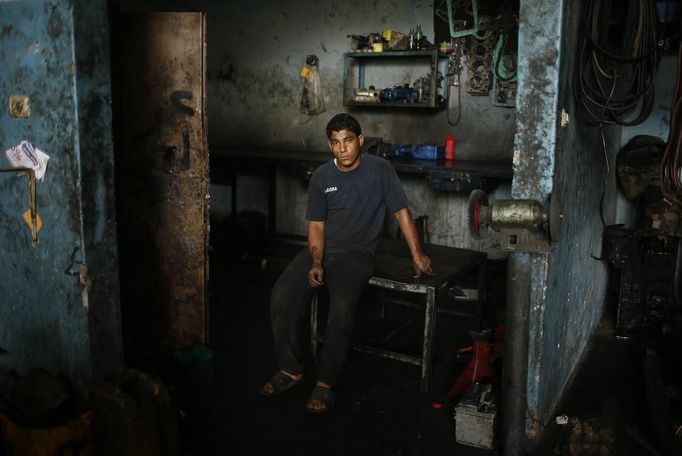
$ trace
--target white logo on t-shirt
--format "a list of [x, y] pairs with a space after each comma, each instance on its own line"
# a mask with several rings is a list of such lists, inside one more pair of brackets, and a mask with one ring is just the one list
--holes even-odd
[[334, 192], [338, 190], [336, 186], [333, 186], [326, 188], [324, 192], [326, 193], [325, 194], [330, 192]]

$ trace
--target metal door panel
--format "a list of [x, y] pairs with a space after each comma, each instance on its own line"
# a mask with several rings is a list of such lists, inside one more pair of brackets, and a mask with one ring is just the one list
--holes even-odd
[[125, 325], [138, 340], [178, 347], [205, 343], [208, 222], [208, 159], [204, 117], [205, 19], [202, 13], [146, 13], [122, 15], [116, 28], [116, 59], [114, 103], [116, 138], [117, 179], [123, 315]]

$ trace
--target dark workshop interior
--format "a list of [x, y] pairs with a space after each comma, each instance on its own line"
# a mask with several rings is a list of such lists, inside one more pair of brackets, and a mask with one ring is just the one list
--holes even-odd
[[[0, 456], [390, 455], [675, 456], [682, 454], [682, 87], [681, 0], [338, 0], [254, 1], [165, 0], [0, 0], [0, 221]], [[411, 253], [398, 221], [387, 213], [374, 259], [374, 271], [359, 299], [350, 347], [331, 410], [319, 415], [306, 410], [329, 317], [329, 290], [322, 285], [299, 316], [305, 363], [302, 383], [278, 397], [264, 397], [258, 391], [277, 369], [270, 315], [270, 295], [279, 276], [300, 251], [308, 248], [306, 212], [312, 174], [332, 159], [324, 127], [336, 113], [350, 113], [363, 127], [362, 157], [377, 156], [396, 171], [425, 253], [431, 258], [435, 274], [415, 278]]]

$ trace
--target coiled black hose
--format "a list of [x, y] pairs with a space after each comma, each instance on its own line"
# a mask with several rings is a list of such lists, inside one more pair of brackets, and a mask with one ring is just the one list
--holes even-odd
[[[658, 16], [655, 0], [626, 0], [627, 15], [624, 25], [624, 34], [619, 30], [615, 31], [611, 24], [614, 0], [582, 0], [581, 27], [578, 49], [577, 62], [574, 74], [574, 94], [587, 113], [590, 124], [599, 125], [615, 123], [627, 126], [642, 123], [652, 111], [654, 99], [654, 80], [660, 59], [660, 54], [657, 36]], [[618, 43], [621, 48], [617, 51], [613, 50], [614, 43]]]

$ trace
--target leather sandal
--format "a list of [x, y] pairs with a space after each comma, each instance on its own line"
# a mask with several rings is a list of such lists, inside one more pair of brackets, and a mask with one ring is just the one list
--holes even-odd
[[[313, 390], [306, 404], [306, 409], [309, 413], [318, 414], [326, 413], [335, 405], [336, 399], [336, 394], [335, 390], [322, 386], [317, 385]], [[311, 406], [313, 401], [319, 402], [322, 406], [322, 407], [318, 409]]]
[[[295, 380], [288, 375], [281, 371], [277, 371], [259, 390], [259, 395], [267, 397], [272, 397], [280, 395], [294, 386], [302, 382], [302, 376], [299, 380]], [[264, 389], [268, 384], [272, 387], [271, 391]]]

